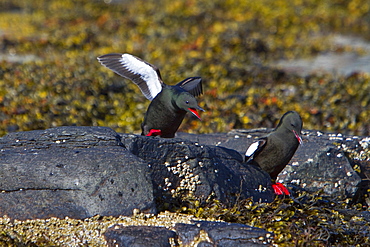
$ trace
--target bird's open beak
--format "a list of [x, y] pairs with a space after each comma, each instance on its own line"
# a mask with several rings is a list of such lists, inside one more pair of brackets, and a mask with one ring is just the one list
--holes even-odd
[[293, 132], [295, 136], [299, 142], [299, 144], [303, 145], [303, 141], [299, 134], [294, 130], [293, 131]]
[[204, 112], [205, 110], [198, 106], [198, 108], [196, 109], [194, 108], [188, 108], [188, 110], [200, 120], [201, 120], [199, 113], [198, 114], [197, 109], [202, 111]]

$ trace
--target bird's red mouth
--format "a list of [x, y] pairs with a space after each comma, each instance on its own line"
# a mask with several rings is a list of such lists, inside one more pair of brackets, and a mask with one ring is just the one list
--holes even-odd
[[196, 109], [192, 108], [188, 108], [188, 110], [200, 120], [201, 120], [200, 116]]
[[299, 142], [299, 144], [303, 144], [303, 140], [302, 139], [294, 129], [293, 132], [296, 138]]

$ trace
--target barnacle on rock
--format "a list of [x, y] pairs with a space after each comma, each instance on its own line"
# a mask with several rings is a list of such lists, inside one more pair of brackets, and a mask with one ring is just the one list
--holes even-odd
[[106, 230], [111, 226], [118, 224], [125, 226], [132, 226], [143, 225], [160, 226], [169, 228], [173, 227], [176, 223], [182, 223], [191, 224], [195, 217], [188, 215], [184, 215], [167, 212], [163, 212], [155, 216], [148, 214], [138, 214], [133, 217], [127, 217], [123, 216], [117, 217], [102, 217], [98, 215], [93, 217], [82, 220], [72, 219], [67, 217], [64, 219], [53, 218], [45, 219], [18, 221], [16, 220], [12, 221], [6, 216], [0, 218], [0, 245], [9, 246], [21, 246], [25, 245], [30, 246], [83, 246], [87, 245], [92, 246], [106, 246], [106, 241], [103, 235]]
[[[334, 51], [342, 52], [353, 48], [332, 46], [328, 38], [333, 33], [351, 33], [369, 39], [368, 13], [370, 7], [367, 0], [333, 1], [294, 1], [276, 0], [254, 1], [220, 0], [208, 1], [138, 0], [107, 4], [103, 1], [55, 1], [18, 1], [2, 0], [0, 6], [0, 135], [15, 131], [22, 131], [66, 125], [108, 126], [119, 132], [138, 133], [148, 103], [133, 83], [126, 81], [103, 68], [96, 60], [97, 56], [112, 52], [127, 52], [143, 58], [160, 68], [166, 82], [174, 84], [186, 77], [197, 76], [204, 78], [204, 94], [198, 102], [206, 111], [202, 116], [203, 122], [187, 117], [179, 130], [198, 133], [225, 132], [233, 128], [273, 127], [284, 111], [295, 110], [303, 117], [304, 128], [368, 136], [370, 129], [368, 118], [370, 114], [370, 76], [362, 72], [348, 76], [326, 74], [303, 77], [268, 67], [272, 62], [281, 59], [313, 56], [321, 52]], [[274, 232], [279, 246], [298, 245], [369, 245], [369, 219], [361, 215], [366, 205], [359, 203], [351, 205], [347, 199], [329, 199], [316, 194], [300, 193], [296, 199], [278, 199], [272, 203], [257, 204], [249, 200], [239, 202], [230, 209], [211, 198], [206, 205], [190, 200], [183, 204], [172, 205], [164, 201], [159, 208], [168, 208], [204, 218], [212, 218], [258, 226]], [[126, 221], [124, 217], [96, 217], [84, 220], [56, 219], [11, 222], [3, 216], [0, 220], [0, 241], [15, 245], [32, 244], [41, 246], [78, 244], [101, 245], [101, 235], [108, 225]], [[361, 141], [363, 152], [353, 153], [351, 147], [343, 148], [351, 160], [370, 161], [369, 140]], [[191, 191], [198, 178], [188, 176], [182, 185]], [[362, 174], [365, 170], [358, 164], [356, 171]], [[333, 135], [333, 142], [344, 138]], [[146, 216], [149, 221], [154, 216]]]

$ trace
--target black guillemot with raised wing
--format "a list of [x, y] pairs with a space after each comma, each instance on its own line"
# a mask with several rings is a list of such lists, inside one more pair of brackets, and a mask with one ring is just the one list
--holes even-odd
[[198, 110], [204, 111], [198, 104], [195, 97], [202, 94], [202, 79], [199, 77], [191, 77], [184, 80], [175, 85], [170, 86], [163, 82], [158, 68], [135, 56], [128, 54], [112, 53], [98, 57], [98, 61], [103, 65], [119, 75], [132, 81], [138, 86], [145, 97], [151, 101], [144, 118], [142, 125], [142, 135], [151, 136], [159, 136], [167, 138], [173, 138], [185, 116], [186, 112], [191, 113], [200, 119]]

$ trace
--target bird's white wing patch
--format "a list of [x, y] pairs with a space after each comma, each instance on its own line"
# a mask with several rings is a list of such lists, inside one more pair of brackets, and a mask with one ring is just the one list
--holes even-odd
[[158, 75], [156, 71], [154, 70], [152, 66], [151, 66], [145, 62], [129, 54], [122, 54], [122, 56], [120, 60], [119, 61], [122, 65], [124, 67], [129, 71], [132, 73], [140, 76], [142, 80], [146, 82], [149, 91], [151, 96], [151, 100], [159, 93], [161, 92], [162, 88], [161, 80]]
[[253, 143], [252, 143], [247, 150], [245, 154], [246, 157], [251, 157], [258, 148], [260, 144], [260, 142], [258, 141]]

